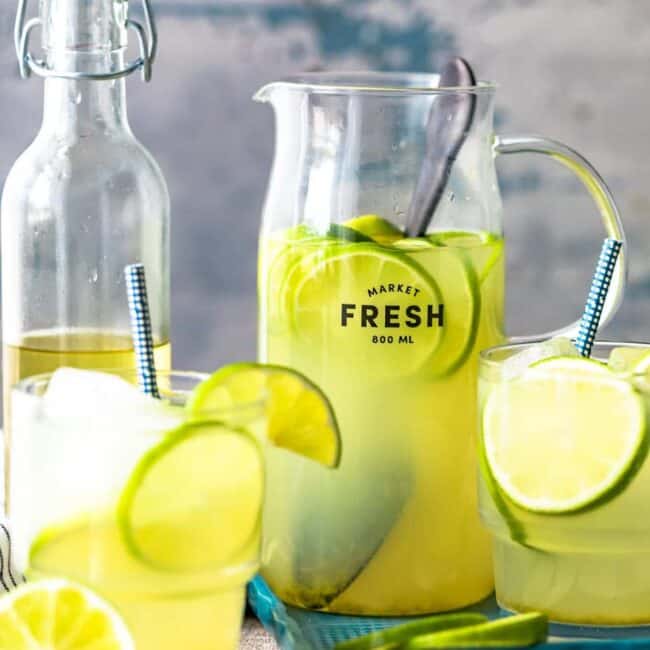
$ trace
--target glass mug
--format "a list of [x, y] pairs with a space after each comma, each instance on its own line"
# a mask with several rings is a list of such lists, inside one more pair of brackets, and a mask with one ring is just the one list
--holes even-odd
[[[341, 466], [329, 470], [279, 449], [269, 449], [262, 574], [276, 594], [289, 604], [311, 609], [362, 615], [407, 615], [456, 609], [484, 599], [493, 589], [489, 536], [478, 520], [475, 469], [477, 352], [504, 341], [504, 247], [501, 202], [494, 163], [496, 155], [530, 151], [551, 156], [574, 171], [595, 199], [608, 236], [623, 238], [618, 211], [604, 182], [588, 162], [563, 144], [536, 137], [501, 137], [493, 135], [494, 84], [484, 83], [462, 88], [438, 88], [438, 75], [340, 74], [310, 74], [263, 87], [255, 98], [274, 107], [277, 133], [276, 150], [263, 216], [259, 263], [260, 360], [292, 367], [314, 380], [332, 400], [342, 434]], [[473, 97], [473, 118], [447, 178], [446, 188], [424, 237], [403, 237], [406, 215], [428, 147], [435, 152], [436, 141], [427, 143], [427, 122], [449, 104], [441, 100], [451, 94]], [[618, 263], [603, 320], [611, 318], [621, 301], [625, 276], [625, 260]], [[547, 335], [575, 333], [575, 324]]]

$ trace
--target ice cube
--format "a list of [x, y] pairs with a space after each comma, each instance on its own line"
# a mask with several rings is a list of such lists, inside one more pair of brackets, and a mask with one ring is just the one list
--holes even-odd
[[610, 368], [616, 372], [625, 373], [634, 372], [635, 368], [641, 359], [649, 353], [646, 348], [622, 347], [618, 347], [611, 350], [607, 363]]
[[66, 418], [75, 417], [114, 418], [119, 415], [129, 417], [170, 416], [170, 406], [166, 403], [144, 394], [135, 386], [118, 375], [108, 373], [70, 368], [60, 368], [53, 373], [43, 398], [43, 408], [45, 416]]
[[563, 337], [556, 337], [551, 339], [530, 345], [521, 352], [513, 355], [503, 362], [502, 367], [502, 374], [505, 379], [512, 379], [518, 377], [532, 364], [545, 359], [560, 356], [579, 357], [579, 353], [570, 339]]

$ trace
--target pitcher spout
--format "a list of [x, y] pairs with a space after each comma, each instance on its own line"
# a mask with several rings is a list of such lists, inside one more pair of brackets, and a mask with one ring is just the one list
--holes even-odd
[[265, 103], [271, 103], [275, 94], [279, 87], [283, 85], [281, 82], [272, 82], [263, 86], [255, 92], [252, 98], [254, 102]]

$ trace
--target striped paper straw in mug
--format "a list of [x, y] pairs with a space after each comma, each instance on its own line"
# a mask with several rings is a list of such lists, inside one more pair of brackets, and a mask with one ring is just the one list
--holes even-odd
[[612, 238], [606, 238], [604, 242], [594, 275], [583, 315], [580, 321], [578, 334], [575, 340], [575, 345], [579, 353], [585, 357], [589, 357], [593, 346], [607, 294], [611, 281], [617, 258], [622, 246], [622, 242]]
[[154, 355], [154, 346], [147, 294], [144, 266], [139, 263], [125, 266], [126, 287], [130, 313], [132, 334], [135, 352], [139, 385], [142, 391], [146, 394], [156, 398], [160, 398], [156, 378]]

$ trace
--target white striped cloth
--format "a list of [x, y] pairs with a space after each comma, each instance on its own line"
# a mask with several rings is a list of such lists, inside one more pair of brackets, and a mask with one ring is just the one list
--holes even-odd
[[17, 571], [13, 563], [11, 534], [6, 520], [0, 520], [0, 589], [8, 592], [24, 582], [24, 578], [21, 573]]

